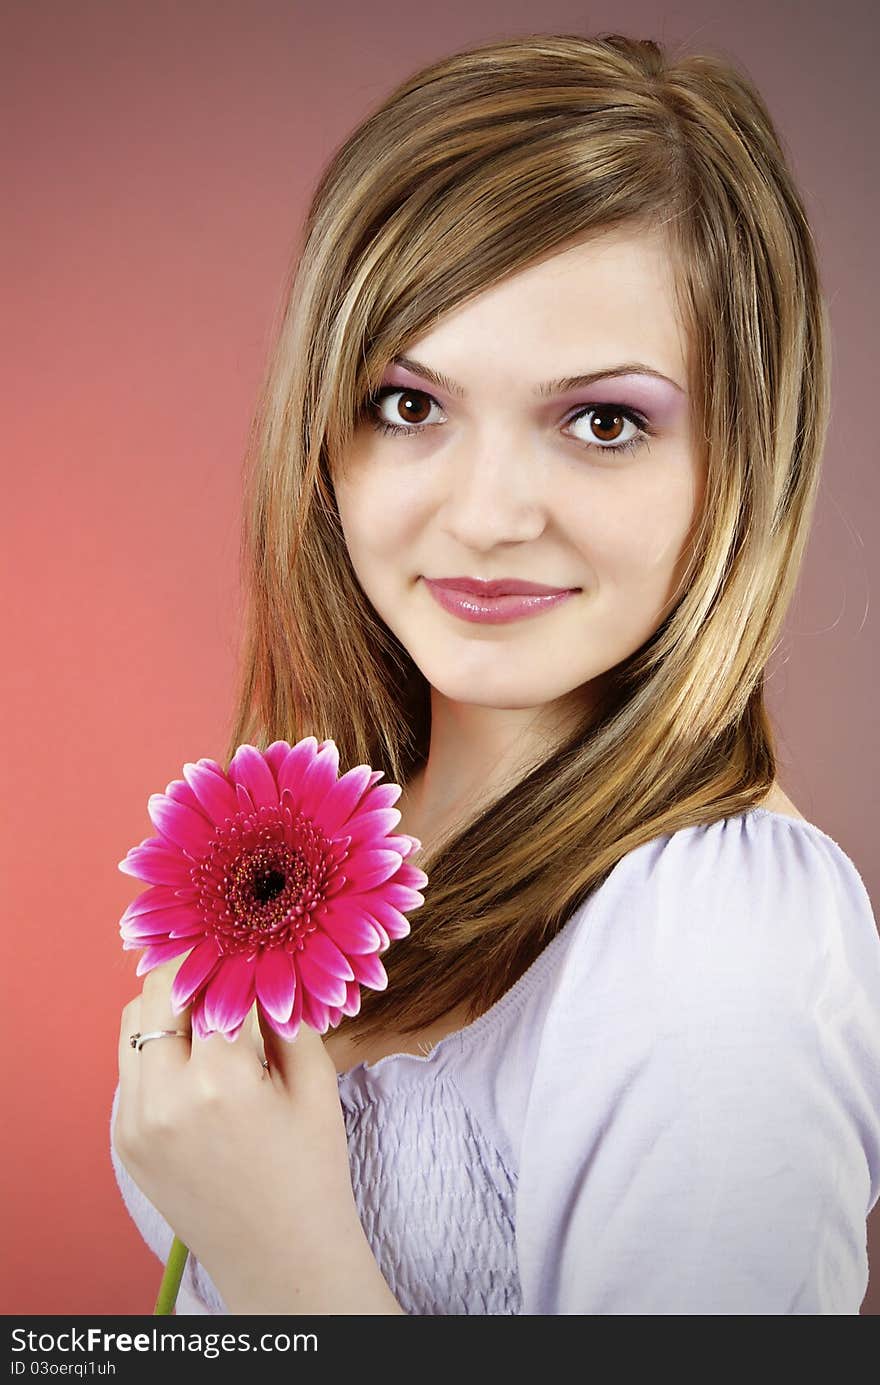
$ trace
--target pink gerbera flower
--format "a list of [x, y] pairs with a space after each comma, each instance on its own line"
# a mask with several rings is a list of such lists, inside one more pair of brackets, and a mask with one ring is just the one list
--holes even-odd
[[411, 929], [404, 913], [422, 904], [427, 875], [404, 859], [422, 843], [408, 834], [389, 835], [402, 815], [392, 806], [402, 791], [397, 784], [377, 785], [383, 773], [360, 764], [338, 778], [339, 758], [335, 742], [310, 736], [293, 745], [279, 739], [264, 752], [249, 744], [239, 746], [226, 771], [213, 759], [183, 765], [184, 780], [175, 780], [148, 800], [148, 813], [159, 834], [130, 849], [118, 869], [151, 885], [125, 911], [119, 925], [124, 948], [144, 948], [137, 974], [188, 951], [171, 987], [172, 1005], [177, 1013], [192, 1004], [192, 1032], [204, 1039], [216, 1031], [233, 1041], [256, 1000], [271, 1027], [284, 1039], [294, 1039], [302, 1021], [321, 1033], [360, 1009], [360, 985], [384, 990], [389, 979], [378, 954]]

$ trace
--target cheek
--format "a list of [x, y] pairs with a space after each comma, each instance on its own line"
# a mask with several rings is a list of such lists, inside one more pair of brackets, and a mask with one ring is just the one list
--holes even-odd
[[403, 558], [418, 532], [421, 520], [421, 506], [414, 492], [394, 483], [378, 469], [362, 472], [357, 478], [336, 486], [336, 498], [345, 539], [353, 565], [361, 580], [392, 560]]
[[596, 581], [650, 583], [660, 581], [675, 569], [689, 536], [699, 498], [693, 477], [671, 467], [650, 476], [634, 468], [629, 474], [591, 480], [589, 488], [568, 501], [566, 526], [570, 539], [594, 573]]

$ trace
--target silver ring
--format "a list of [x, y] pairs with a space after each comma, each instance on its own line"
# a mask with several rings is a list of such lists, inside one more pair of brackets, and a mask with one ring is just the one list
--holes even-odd
[[144, 1044], [150, 1040], [167, 1037], [175, 1037], [190, 1038], [189, 1031], [163, 1030], [157, 1030], [142, 1034], [138, 1032], [131, 1035], [129, 1040], [130, 1046], [140, 1051]]

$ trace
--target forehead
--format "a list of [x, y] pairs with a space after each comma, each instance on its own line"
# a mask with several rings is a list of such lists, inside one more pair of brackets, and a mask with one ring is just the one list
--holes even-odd
[[575, 243], [519, 271], [446, 314], [432, 329], [407, 345], [407, 352], [459, 380], [465, 371], [471, 379], [505, 379], [525, 385], [548, 376], [583, 373], [636, 359], [685, 384], [688, 345], [676, 302], [674, 264], [668, 242], [660, 230], [613, 229]]

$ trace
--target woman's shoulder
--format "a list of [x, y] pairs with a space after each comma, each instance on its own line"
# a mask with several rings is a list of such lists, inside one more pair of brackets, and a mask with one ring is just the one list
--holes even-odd
[[599, 890], [575, 912], [556, 997], [557, 1010], [567, 1014], [570, 995], [581, 989], [611, 997], [637, 989], [650, 1010], [671, 1000], [693, 1006], [743, 1002], [747, 991], [769, 1003], [811, 1007], [817, 995], [849, 980], [868, 988], [880, 1015], [880, 939], [868, 891], [852, 858], [830, 835], [802, 816], [781, 812], [764, 805], [706, 824], [697, 824], [654, 838], [623, 856]]
[[[649, 841], [622, 857], [603, 884], [574, 914], [539, 1022], [540, 1041], [530, 1083], [532, 1108], [543, 1112], [581, 1091], [585, 1073], [593, 1104], [583, 1119], [602, 1121], [631, 1082], [642, 1083], [648, 1104], [677, 1101], [687, 1084], [731, 1081], [734, 1067], [744, 1076], [760, 1061], [797, 1083], [822, 1070], [831, 1084], [869, 1094], [865, 1119], [876, 1126], [878, 1164], [872, 1177], [880, 1175], [880, 937], [867, 891], [851, 858], [829, 835], [810, 822], [758, 808], [707, 824], [692, 825]], [[601, 1072], [605, 1095], [595, 1084]]]
[[789, 1007], [811, 1007], [817, 992], [829, 993], [856, 971], [875, 1013], [880, 1039], [880, 938], [868, 893], [854, 861], [831, 836], [796, 811], [783, 813], [779, 795], [743, 813], [659, 835], [623, 855], [599, 887], [572, 911], [564, 925], [511, 990], [485, 1015], [461, 1033], [466, 1047], [485, 1053], [492, 1029], [508, 1050], [512, 1019], [527, 1034], [542, 1034], [545, 1045], [557, 1030], [564, 1046], [569, 1026], [582, 1034], [585, 1013], [614, 1015], [626, 1011], [626, 1024], [655, 1023], [671, 1003], [692, 1009], [780, 1002]]
[[771, 812], [776, 812], [803, 821], [807, 821], [806, 817], [801, 813], [784, 791], [778, 781], [774, 781], [769, 791], [760, 802], [760, 806]]
[[[651, 839], [622, 858], [617, 867], [626, 876], [630, 888], [639, 880], [649, 892], [660, 882], [667, 886], [674, 876], [678, 884], [677, 901], [704, 896], [726, 914], [747, 898], [754, 906], [764, 901], [787, 914], [804, 902], [805, 893], [817, 904], [841, 896], [870, 910], [870, 899], [855, 861], [831, 835], [803, 815], [777, 787], [763, 801], [745, 811], [707, 823], [696, 823]], [[672, 903], [672, 896], [660, 891], [657, 902], [660, 906]]]

